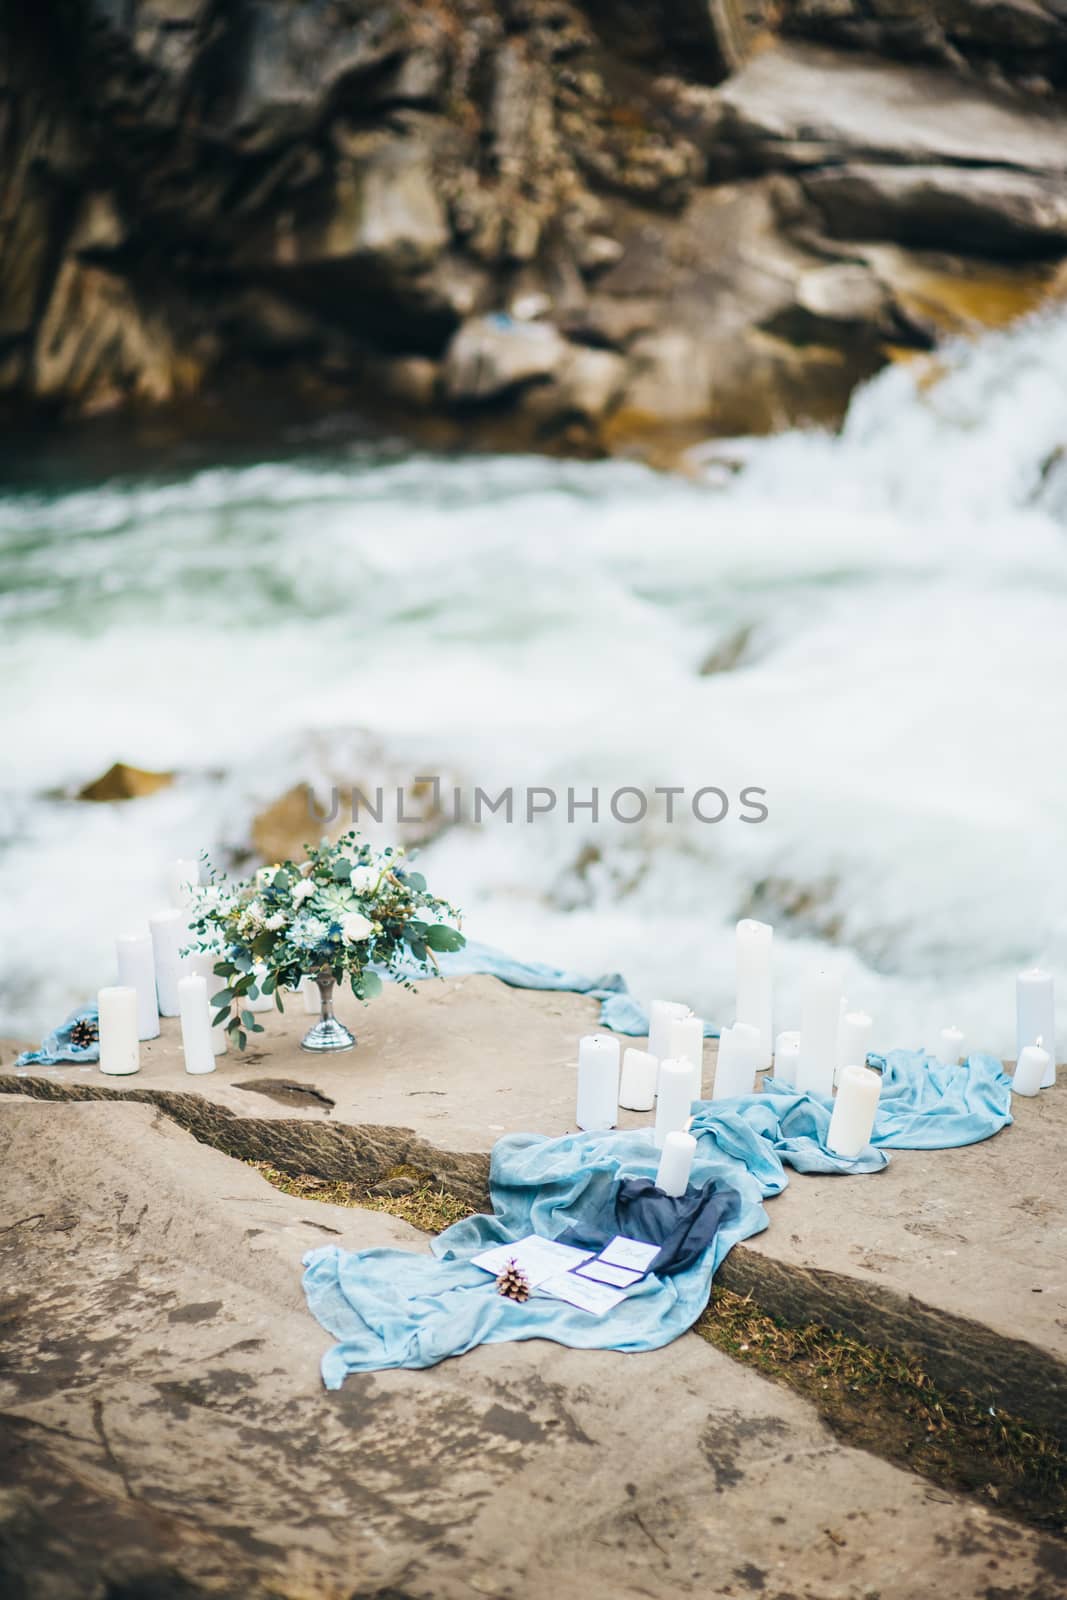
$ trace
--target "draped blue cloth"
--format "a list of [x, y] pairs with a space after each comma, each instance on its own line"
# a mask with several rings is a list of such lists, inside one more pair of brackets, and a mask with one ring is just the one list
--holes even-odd
[[828, 1174], [875, 1173], [889, 1164], [886, 1148], [936, 1148], [977, 1142], [1010, 1122], [1010, 1081], [992, 1056], [976, 1055], [963, 1067], [941, 1067], [918, 1052], [896, 1051], [885, 1062], [885, 1092], [870, 1145], [851, 1161], [825, 1147], [833, 1101], [766, 1082], [767, 1092], [719, 1102], [696, 1102], [692, 1128], [698, 1142], [691, 1181], [697, 1187], [712, 1179], [736, 1189], [739, 1208], [697, 1264], [667, 1279], [644, 1278], [614, 1310], [599, 1318], [536, 1292], [522, 1305], [498, 1295], [492, 1278], [469, 1262], [474, 1254], [533, 1232], [554, 1239], [601, 1203], [607, 1187], [626, 1177], [655, 1177], [659, 1160], [650, 1129], [611, 1133], [575, 1133], [556, 1138], [520, 1133], [499, 1139], [491, 1158], [490, 1187], [494, 1214], [461, 1220], [432, 1243], [430, 1256], [385, 1248], [353, 1253], [331, 1245], [305, 1255], [304, 1287], [310, 1310], [338, 1342], [322, 1360], [325, 1386], [337, 1389], [347, 1373], [393, 1367], [422, 1368], [481, 1344], [541, 1337], [574, 1347], [646, 1350], [662, 1346], [690, 1327], [706, 1304], [714, 1271], [733, 1245], [768, 1226], [763, 1201], [780, 1193], [788, 1183], [787, 1169]]
[[[31, 1066], [53, 1066], [65, 1063], [91, 1063], [99, 1060], [98, 1021], [98, 1006], [93, 1002], [79, 1007], [45, 1037], [39, 1050], [25, 1050], [17, 1056], [16, 1065], [19, 1069]], [[78, 1023], [89, 1024], [95, 1035], [89, 1043], [82, 1045], [75, 1043], [72, 1034]]]

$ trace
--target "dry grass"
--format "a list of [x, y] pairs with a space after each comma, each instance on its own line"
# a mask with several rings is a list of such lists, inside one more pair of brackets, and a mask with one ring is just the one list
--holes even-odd
[[[1004, 1509], [1050, 1530], [1067, 1532], [1067, 1453], [1047, 1430], [981, 1405], [965, 1396], [941, 1394], [915, 1358], [859, 1343], [822, 1325], [791, 1326], [776, 1321], [748, 1298], [715, 1286], [709, 1305], [695, 1326], [696, 1332], [727, 1355], [807, 1397], [839, 1437], [853, 1445], [899, 1463], [945, 1487], [977, 1492]], [[370, 1195], [357, 1183], [288, 1175], [263, 1162], [252, 1165], [281, 1191], [309, 1199], [388, 1212], [433, 1235], [472, 1213], [468, 1204], [423, 1182], [403, 1168], [387, 1174], [386, 1181], [412, 1185], [396, 1195]]]

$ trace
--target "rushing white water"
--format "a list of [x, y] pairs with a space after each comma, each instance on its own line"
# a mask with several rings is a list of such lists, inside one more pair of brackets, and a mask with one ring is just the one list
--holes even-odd
[[[621, 969], [639, 994], [683, 998], [722, 1022], [732, 1020], [732, 922], [749, 907], [777, 922], [778, 1026], [797, 1026], [799, 978], [830, 938], [846, 964], [849, 999], [876, 1014], [878, 1045], [917, 1044], [927, 1031], [955, 1021], [978, 1047], [1012, 1053], [1015, 968], [1037, 957], [1064, 971], [1067, 762], [1060, 735], [1067, 652], [1067, 530], [1048, 458], [1067, 441], [1067, 318], [1059, 315], [958, 349], [940, 383], [918, 389], [908, 368], [889, 369], [856, 398], [842, 436], [805, 432], [708, 452], [698, 481], [665, 477], [635, 465], [562, 463], [534, 458], [376, 460], [359, 452], [0, 500], [0, 668], [9, 703], [0, 893], [3, 1031], [39, 1032], [110, 976], [113, 933], [151, 909], [167, 859], [244, 840], [254, 810], [302, 777], [357, 776], [349, 730], [371, 730], [393, 774], [450, 773], [468, 786], [600, 786], [603, 807], [619, 785], [766, 789], [767, 821], [699, 823], [687, 806], [667, 825], [661, 800], [634, 826], [577, 814], [449, 828], [422, 853], [433, 886], [465, 906], [468, 932], [520, 955], [596, 971]], [[62, 797], [117, 759], [181, 772], [174, 788], [128, 805], [95, 807]], [[747, 653], [733, 670], [701, 676], [700, 663], [741, 629], [752, 629]]]

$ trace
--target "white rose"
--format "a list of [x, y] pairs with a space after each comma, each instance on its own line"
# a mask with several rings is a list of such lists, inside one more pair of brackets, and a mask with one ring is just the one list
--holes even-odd
[[273, 914], [265, 920], [264, 925], [265, 929], [272, 932], [279, 931], [285, 926], [286, 920], [284, 913], [279, 911]]
[[357, 894], [365, 894], [373, 890], [377, 883], [379, 874], [375, 868], [366, 865], [362, 865], [354, 868], [350, 874], [350, 885]]
[[343, 918], [341, 925], [343, 937], [350, 942], [357, 942], [366, 938], [373, 933], [373, 924], [360, 913], [350, 913]]
[[315, 884], [309, 880], [300, 880], [293, 888], [291, 892], [291, 900], [298, 905], [315, 894], [316, 890]]
[[257, 921], [261, 921], [263, 916], [263, 909], [258, 900], [254, 900], [246, 907], [246, 916]]

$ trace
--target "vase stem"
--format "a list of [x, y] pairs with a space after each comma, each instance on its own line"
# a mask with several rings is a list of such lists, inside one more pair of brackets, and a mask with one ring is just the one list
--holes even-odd
[[310, 1029], [301, 1042], [302, 1048], [311, 1051], [334, 1051], [351, 1049], [357, 1041], [349, 1029], [336, 1019], [333, 1009], [333, 995], [335, 987], [335, 978], [328, 968], [323, 971], [314, 975], [320, 998], [320, 1021]]

